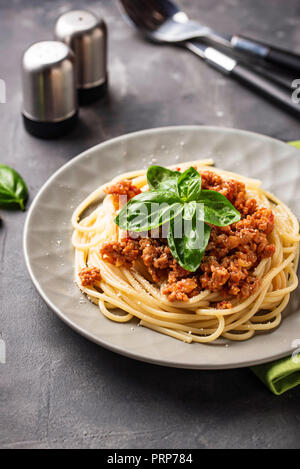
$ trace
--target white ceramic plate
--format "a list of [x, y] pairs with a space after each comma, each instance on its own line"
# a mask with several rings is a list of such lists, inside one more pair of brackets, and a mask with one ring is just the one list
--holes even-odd
[[100, 185], [112, 179], [117, 174], [149, 166], [154, 163], [163, 165], [204, 158], [213, 158], [218, 167], [263, 180], [264, 187], [286, 202], [299, 218], [300, 212], [300, 151], [281, 142], [264, 136], [239, 130], [208, 127], [183, 126], [148, 130], [119, 137], [94, 147], [75, 158], [55, 173], [42, 188], [30, 208], [24, 231], [24, 248], [26, 263], [32, 279], [39, 293], [54, 312], [71, 327], [89, 339], [109, 349], [132, 358], [167, 366], [188, 368], [211, 369], [241, 367], [270, 361], [287, 355], [292, 352], [296, 339], [300, 339], [300, 293], [299, 288], [292, 296], [283, 321], [278, 329], [269, 333], [256, 336], [245, 342], [233, 342], [228, 345], [187, 344], [131, 323], [117, 324], [102, 316], [97, 307], [85, 299], [73, 281], [73, 252], [70, 240], [72, 229], [69, 221], [74, 208], [91, 192]]

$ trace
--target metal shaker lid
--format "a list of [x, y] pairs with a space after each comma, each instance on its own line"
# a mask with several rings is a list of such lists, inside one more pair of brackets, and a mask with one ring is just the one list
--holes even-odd
[[24, 116], [31, 120], [41, 122], [59, 122], [69, 118], [77, 112], [76, 74], [75, 67], [75, 58], [73, 53], [66, 44], [56, 41], [43, 41], [34, 44], [28, 48], [24, 54], [22, 64], [23, 92], [23, 111]]
[[55, 27], [55, 38], [65, 43], [72, 49], [75, 54], [77, 63], [77, 88], [87, 89], [99, 86], [106, 82], [107, 78], [107, 30], [105, 22], [89, 11], [83, 10], [72, 10], [60, 16]]

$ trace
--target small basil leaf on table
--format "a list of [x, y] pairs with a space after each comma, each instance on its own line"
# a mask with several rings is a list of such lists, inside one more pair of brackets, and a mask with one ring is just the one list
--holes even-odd
[[170, 190], [173, 192], [177, 193], [177, 181], [181, 174], [180, 172], [171, 170], [160, 166], [153, 165], [148, 168], [147, 175], [147, 181], [150, 189], [155, 191]]
[[207, 245], [210, 237], [211, 227], [198, 218], [196, 212], [191, 220], [184, 220], [181, 215], [177, 217], [170, 222], [170, 227], [168, 235], [168, 244], [172, 254], [182, 268], [194, 273], [200, 265]]
[[135, 232], [142, 232], [154, 229], [169, 221], [182, 212], [184, 206], [177, 195], [171, 192], [166, 192], [159, 191], [155, 192], [144, 192], [139, 194], [129, 201], [127, 205], [122, 209], [116, 218], [115, 221], [120, 228]]
[[26, 184], [18, 172], [8, 166], [0, 163], [0, 205], [3, 206], [18, 205], [23, 211], [25, 208], [25, 203], [28, 197], [28, 190]]
[[210, 190], [202, 190], [200, 195], [198, 199], [198, 203], [203, 204], [204, 210], [204, 221], [213, 225], [218, 226], [227, 226], [240, 220], [241, 216], [240, 214], [226, 197], [216, 191]]
[[201, 175], [192, 167], [191, 167], [181, 174], [177, 182], [178, 193], [180, 197], [183, 201], [195, 201], [199, 198], [201, 191]]

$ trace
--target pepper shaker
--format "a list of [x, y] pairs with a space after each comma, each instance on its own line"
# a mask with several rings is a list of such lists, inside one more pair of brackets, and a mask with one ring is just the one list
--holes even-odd
[[71, 130], [76, 122], [78, 111], [76, 88], [76, 82], [75, 59], [74, 55], [67, 45], [57, 41], [43, 41], [34, 44], [27, 49], [24, 54], [22, 64], [23, 106], [22, 113], [25, 127], [28, 132], [35, 136], [42, 138], [53, 138], [61, 136]]
[[87, 104], [103, 96], [107, 89], [107, 28], [104, 20], [99, 18], [91, 12], [84, 10], [72, 10], [65, 13], [58, 18], [55, 28], [55, 38], [67, 44], [73, 51], [75, 55], [77, 64], [77, 83], [78, 95], [80, 104]]

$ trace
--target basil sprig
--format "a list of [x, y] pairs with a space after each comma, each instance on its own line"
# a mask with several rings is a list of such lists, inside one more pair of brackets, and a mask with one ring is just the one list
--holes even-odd
[[147, 172], [147, 179], [150, 191], [139, 194], [130, 200], [120, 212], [115, 221], [122, 229], [134, 232], [143, 232], [151, 230], [168, 223], [168, 234], [167, 238], [170, 249], [173, 256], [183, 268], [191, 272], [196, 271], [200, 265], [206, 248], [209, 241], [211, 229], [210, 225], [221, 226], [227, 226], [240, 220], [240, 214], [224, 195], [216, 191], [210, 190], [201, 190], [201, 176], [192, 166], [183, 173], [158, 166], [150, 166]]
[[28, 190], [26, 184], [18, 172], [8, 166], [0, 163], [0, 206], [11, 206], [18, 205], [23, 211], [25, 208], [25, 204], [28, 197]]

